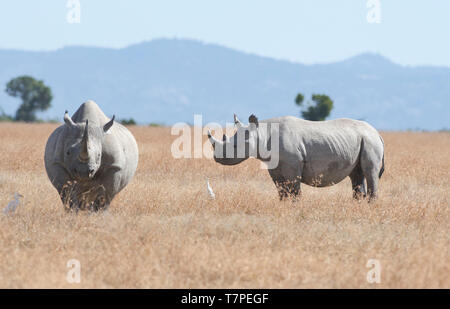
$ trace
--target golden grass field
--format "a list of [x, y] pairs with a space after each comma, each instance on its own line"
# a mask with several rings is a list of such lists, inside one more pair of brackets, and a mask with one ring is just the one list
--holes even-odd
[[[170, 145], [175, 138], [168, 128], [130, 127], [139, 144], [140, 160], [135, 178], [115, 199], [106, 213], [65, 213], [56, 191], [50, 184], [44, 168], [43, 157], [46, 140], [57, 125], [43, 124], [16, 124], [0, 123], [0, 205], [3, 210], [16, 191], [24, 195], [23, 203], [11, 217], [0, 214], [0, 288], [450, 288], [450, 133], [382, 133], [386, 147], [386, 170], [380, 182], [380, 198], [373, 204], [352, 201], [350, 179], [329, 188], [312, 188], [304, 185], [301, 202], [280, 202], [275, 188], [267, 172], [259, 168], [259, 162], [252, 159], [233, 167], [221, 166], [209, 159], [172, 159]], [[368, 259], [379, 259], [382, 268], [380, 284], [369, 284], [366, 280]], [[78, 259], [81, 264], [81, 284], [69, 284], [66, 280], [68, 259]], [[208, 176], [217, 198], [211, 201], [206, 193], [205, 177]]]

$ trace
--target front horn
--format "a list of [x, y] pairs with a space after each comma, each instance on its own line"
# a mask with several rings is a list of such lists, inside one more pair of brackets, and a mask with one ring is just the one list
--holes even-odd
[[208, 128], [207, 135], [209, 140], [213, 146], [216, 144], [221, 144], [223, 143], [212, 136], [212, 135], [209, 129]]
[[86, 120], [85, 130], [83, 136], [81, 143], [81, 151], [79, 155], [79, 160], [82, 162], [87, 162], [89, 161], [88, 144], [88, 120]]

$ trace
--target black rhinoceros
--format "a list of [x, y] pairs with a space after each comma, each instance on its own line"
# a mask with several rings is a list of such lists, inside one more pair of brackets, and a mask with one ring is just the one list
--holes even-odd
[[[265, 162], [268, 158], [260, 155], [261, 149], [270, 154], [270, 158], [277, 155], [277, 165], [268, 168], [269, 173], [279, 191], [280, 199], [299, 196], [301, 192], [300, 187], [301, 183], [319, 187], [329, 186], [338, 183], [348, 176], [351, 177], [354, 198], [366, 197], [366, 193], [364, 181], [366, 180], [368, 189], [369, 201], [377, 197], [378, 181], [384, 170], [384, 143], [379, 133], [366, 122], [349, 119], [340, 119], [325, 121], [309, 121], [290, 116], [270, 119], [259, 121], [253, 114], [249, 119], [249, 125], [243, 125], [235, 115], [234, 121], [237, 128], [236, 134], [230, 138], [224, 135], [222, 140], [215, 139], [208, 130], [208, 137], [214, 148], [214, 158], [216, 162], [225, 165], [235, 165], [253, 156]], [[271, 142], [276, 137], [278, 144], [275, 150]]]
[[136, 170], [138, 162], [138, 149], [136, 141], [128, 129], [106, 116], [94, 101], [84, 102], [70, 119], [67, 110], [63, 118], [65, 123], [56, 129], [49, 138], [46, 145], [44, 158], [46, 171], [51, 182], [58, 192], [64, 204], [73, 209], [82, 209], [86, 208], [94, 210], [107, 208], [115, 195], [123, 189], [131, 180]]

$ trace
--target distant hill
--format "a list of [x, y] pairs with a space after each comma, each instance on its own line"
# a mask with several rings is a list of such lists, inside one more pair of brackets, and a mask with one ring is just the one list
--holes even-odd
[[[231, 121], [234, 112], [244, 119], [254, 112], [260, 119], [284, 115], [299, 115], [299, 111], [294, 104], [294, 98], [299, 91], [309, 97], [313, 92], [326, 93], [336, 102], [331, 118], [347, 117], [366, 120], [379, 129], [422, 129], [435, 130], [449, 127], [450, 107], [450, 68], [434, 67], [407, 67], [398, 65], [377, 54], [362, 54], [344, 61], [327, 64], [307, 65], [252, 55], [216, 45], [189, 40], [169, 39], [160, 39], [119, 49], [111, 49], [88, 47], [69, 47], [49, 52], [36, 52], [9, 50], [0, 50], [0, 85], [2, 89], [8, 80], [19, 75], [28, 74], [45, 81], [54, 92], [53, 108], [38, 116], [45, 118], [62, 118], [64, 110], [68, 109], [72, 114], [85, 99], [94, 99], [110, 117], [113, 113], [119, 118], [133, 118], [142, 123], [156, 122], [170, 124], [182, 121], [192, 123], [194, 114], [203, 114], [205, 122], [216, 121], [220, 122]], [[0, 106], [11, 115], [18, 108], [19, 100], [11, 98], [2, 90], [0, 94]]]

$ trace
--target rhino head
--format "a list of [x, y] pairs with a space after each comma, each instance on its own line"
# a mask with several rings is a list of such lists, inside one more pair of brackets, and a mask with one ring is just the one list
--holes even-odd
[[231, 137], [227, 137], [224, 133], [222, 140], [215, 139], [214, 137], [208, 129], [208, 137], [214, 149], [214, 160], [219, 163], [225, 165], [236, 165], [251, 157], [256, 157], [258, 141], [258, 128], [259, 124], [256, 115], [250, 115], [248, 125], [243, 124], [235, 114], [234, 116], [234, 121], [236, 129], [236, 133]]
[[102, 146], [104, 138], [114, 123], [114, 117], [107, 123], [103, 126], [90, 125], [87, 119], [84, 123], [75, 123], [70, 117], [66, 110], [64, 117], [64, 121], [66, 126], [66, 134], [64, 144], [64, 149], [63, 164], [69, 174], [73, 176], [75, 179], [82, 180], [93, 179], [101, 166], [102, 156]]

